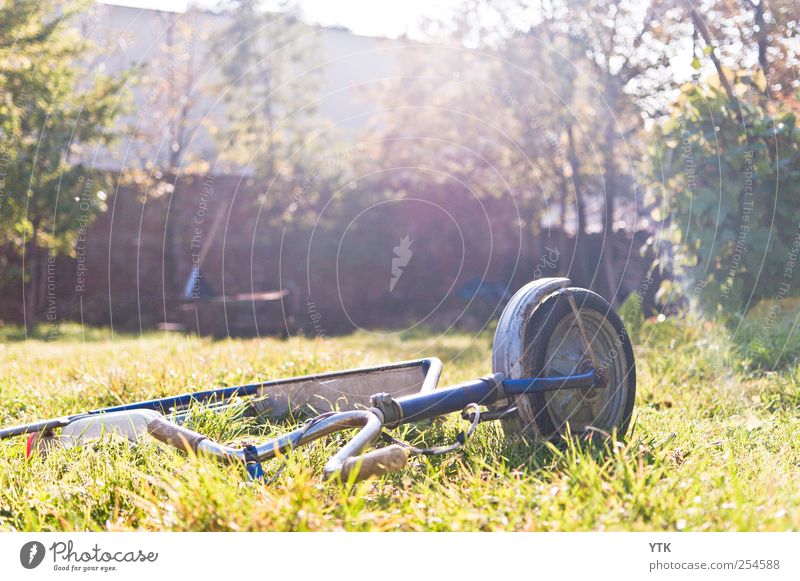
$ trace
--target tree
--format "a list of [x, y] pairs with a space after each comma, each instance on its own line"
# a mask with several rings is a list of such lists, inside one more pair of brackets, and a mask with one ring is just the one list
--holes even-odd
[[[447, 39], [438, 38], [418, 65], [411, 66], [405, 53], [403, 78], [388, 89], [380, 100], [392, 104], [392, 120], [378, 124], [383, 136], [413, 132], [451, 138], [475, 152], [480, 144], [480, 162], [476, 163], [471, 152], [463, 150], [451, 166], [481, 188], [499, 192], [502, 180], [511, 185], [522, 202], [526, 220], [534, 233], [543, 220], [553, 224], [556, 207], [559, 226], [576, 232], [579, 258], [586, 256], [586, 233], [599, 232], [604, 238], [600, 269], [577, 263], [574, 274], [586, 275], [611, 300], [618, 296], [621, 276], [611, 256], [612, 236], [623, 220], [627, 229], [635, 228], [636, 215], [643, 203], [635, 188], [637, 165], [645, 152], [645, 117], [665, 111], [669, 100], [655, 97], [676, 85], [669, 62], [680, 50], [670, 45], [678, 30], [662, 25], [670, 8], [655, 0], [644, 4], [626, 0], [558, 0], [542, 1], [510, 0], [499, 3], [470, 2], [450, 25]], [[404, 148], [409, 159], [440, 160], [442, 155], [408, 141], [392, 146]], [[441, 117], [452, 117], [453, 110], [464, 112], [458, 122], [441, 123]], [[437, 46], [444, 42], [456, 49], [449, 54]], [[460, 82], [456, 87], [451, 81], [458, 73]], [[496, 169], [501, 181], [486, 168]], [[477, 118], [483, 126], [468, 121]], [[508, 140], [496, 138], [501, 132]]]
[[131, 156], [141, 156], [140, 168], [148, 173], [146, 180], [152, 179], [150, 172], [167, 176], [171, 181], [179, 171], [189, 172], [202, 171], [208, 165], [188, 150], [201, 122], [197, 109], [205, 87], [200, 86], [203, 60], [202, 40], [207, 40], [208, 32], [204, 29], [201, 11], [191, 7], [182, 13], [163, 13], [162, 17], [166, 20], [163, 37], [152, 57], [138, 75], [136, 80], [147, 99], [138, 115], [135, 127], [137, 141], [144, 146]]
[[88, 79], [77, 61], [87, 54], [89, 47], [68, 25], [79, 6], [57, 1], [31, 3], [20, 0], [5, 3], [0, 10], [0, 132], [3, 172], [0, 191], [0, 227], [6, 259], [14, 265], [10, 275], [23, 285], [23, 318], [29, 330], [40, 316], [47, 300], [47, 318], [53, 322], [57, 315], [54, 295], [54, 262], [59, 255], [76, 255], [79, 239], [96, 214], [104, 208], [101, 177], [80, 161], [87, 159], [90, 147], [110, 141], [112, 135], [107, 129], [117, 114], [116, 103], [123, 82], [98, 75]]
[[[703, 85], [686, 85], [675, 105], [672, 118], [661, 126], [659, 144], [652, 152], [652, 185], [660, 189], [671, 211], [670, 238], [677, 251], [676, 267], [690, 277], [701, 306], [709, 313], [741, 314], [762, 298], [797, 294], [797, 283], [792, 281], [800, 251], [800, 135], [793, 112], [784, 111], [773, 115], [756, 102], [730, 100], [722, 82], [715, 75]], [[743, 72], [728, 79], [731, 91], [740, 96], [746, 92], [750, 74]], [[739, 115], [742, 124], [730, 121]]]
[[[515, 35], [500, 48], [504, 64], [502, 82], [519, 102], [529, 103], [528, 109], [517, 109], [517, 120], [521, 125], [520, 144], [537, 170], [534, 175], [544, 190], [544, 203], [557, 209], [559, 233], [575, 232], [575, 263], [571, 270], [572, 276], [583, 280], [582, 284], [590, 285], [591, 268], [587, 261], [586, 235], [590, 228], [588, 207], [597, 196], [592, 187], [595, 180], [592, 172], [593, 144], [585, 137], [597, 134], [597, 115], [586, 95], [591, 92], [593, 74], [583, 55], [583, 46], [552, 21], [553, 13], [545, 13], [544, 20], [523, 33]], [[540, 214], [533, 218], [537, 223], [544, 217]]]
[[[167, 207], [171, 209], [175, 184], [181, 174], [201, 173], [207, 170], [209, 163], [197, 155], [198, 132], [202, 130], [202, 119], [197, 107], [204, 94], [210, 94], [209, 87], [202, 86], [204, 57], [203, 42], [209, 35], [198, 9], [190, 7], [183, 13], [160, 13], [165, 24], [163, 32], [150, 60], [139, 72], [136, 81], [146, 98], [130, 131], [137, 137], [129, 157], [133, 159], [122, 178], [135, 183], [146, 193], [142, 200], [145, 204], [148, 197], [169, 196]], [[165, 218], [163, 267], [165, 312], [167, 302], [179, 299], [185, 282], [177, 279], [178, 261], [176, 254], [177, 218], [173, 212]]]
[[[760, 299], [770, 297], [779, 303], [787, 293], [798, 294], [792, 278], [800, 240], [798, 233], [800, 190], [796, 187], [800, 162], [800, 139], [796, 125], [798, 81], [793, 76], [799, 58], [796, 40], [800, 9], [795, 2], [752, 0], [709, 0], [697, 3], [684, 0], [680, 6], [683, 19], [689, 23], [693, 42], [693, 65], [698, 78], [683, 88], [670, 117], [657, 129], [658, 138], [651, 151], [651, 191], [660, 192], [671, 211], [668, 221], [678, 271], [687, 274], [694, 288], [693, 295], [707, 311], [728, 316], [745, 312]], [[704, 81], [699, 78], [702, 73], [710, 73]]]
[[223, 149], [222, 156], [239, 168], [254, 172], [261, 183], [266, 184], [276, 180], [270, 188], [270, 196], [275, 197], [276, 192], [291, 192], [291, 186], [300, 181], [305, 169], [309, 168], [319, 145], [315, 139], [317, 91], [323, 70], [318, 56], [317, 31], [302, 22], [296, 4], [282, 1], [276, 11], [267, 11], [260, 0], [233, 0], [226, 12], [232, 20], [214, 39], [215, 51], [219, 59], [222, 82], [219, 88], [226, 104], [227, 124], [215, 129]]
[[[788, 107], [796, 112], [800, 109], [797, 94], [800, 84], [796, 74], [800, 59], [800, 47], [797, 42], [800, 25], [800, 4], [792, 0], [683, 0], [683, 8], [693, 27], [695, 55], [694, 66], [699, 69], [706, 63], [712, 65], [729, 97], [734, 100], [731, 83], [732, 71], [750, 71], [750, 76], [739, 76], [739, 81], [758, 94], [760, 105], [765, 108], [778, 103], [784, 108]], [[723, 67], [729, 71], [722, 75]]]
[[[671, 46], [674, 35], [672, 30], [664, 25], [667, 8], [657, 1], [643, 3], [624, 0], [568, 0], [550, 2], [551, 9], [546, 24], [567, 35], [581, 49], [570, 51], [577, 64], [584, 60], [589, 65], [582, 70], [590, 84], [578, 98], [589, 107], [590, 113], [581, 120], [591, 130], [581, 137], [590, 140], [593, 157], [584, 157], [583, 162], [595, 177], [585, 195], [598, 192], [602, 202], [602, 217], [603, 253], [601, 258], [605, 282], [605, 294], [611, 300], [617, 299], [621, 274], [616, 270], [611, 253], [611, 239], [620, 218], [631, 228], [641, 203], [635, 190], [635, 162], [644, 152], [640, 136], [644, 128], [645, 114], [654, 115], [662, 104], [654, 97], [670, 88], [673, 76], [670, 72], [670, 59], [676, 52]], [[574, 162], [579, 162], [578, 156], [573, 153]]]

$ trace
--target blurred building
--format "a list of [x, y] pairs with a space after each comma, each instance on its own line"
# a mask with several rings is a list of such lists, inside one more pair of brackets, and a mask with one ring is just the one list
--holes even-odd
[[[226, 16], [202, 11], [179, 13], [97, 4], [77, 22], [81, 33], [101, 49], [85, 67], [87, 75], [134, 73], [129, 89], [133, 102], [111, 130], [121, 136], [111, 148], [80, 152], [84, 162], [116, 176], [145, 175], [143, 180], [118, 179], [108, 199], [108, 209], [89, 227], [81, 269], [71, 257], [58, 259], [58, 317], [137, 331], [182, 321], [188, 304], [185, 290], [200, 265], [204, 300], [212, 301], [217, 328], [199, 330], [219, 334], [274, 334], [276, 326], [266, 328], [249, 298], [273, 294], [278, 289], [291, 289], [291, 298], [270, 315], [279, 328], [291, 319], [292, 330], [320, 334], [347, 332], [357, 328], [432, 326], [443, 330], [456, 326], [481, 330], [495, 317], [508, 294], [532, 278], [569, 274], [576, 285], [594, 288], [617, 302], [636, 291], [651, 305], [659, 281], [646, 282], [652, 259], [639, 253], [648, 233], [616, 231], [605, 249], [602, 235], [592, 232], [578, 245], [574, 235], [554, 227], [546, 215], [536, 229], [510, 196], [479, 198], [461, 184], [435, 182], [389, 200], [349, 185], [350, 206], [340, 212], [326, 233], [316, 225], [287, 232], [281, 220], [282, 209], [274, 216], [259, 215], [259, 185], [248, 170], [221, 159], [214, 129], [225, 126], [229, 104], [225, 102], [213, 39], [226, 23]], [[311, 27], [304, 41], [316, 45], [323, 77], [315, 99], [321, 126], [341, 140], [354, 140], [383, 104], [370, 99], [370, 88], [400, 71], [392, 53], [402, 42], [359, 36], [342, 29]], [[21, 297], [0, 302], [0, 319], [21, 320]], [[618, 284], [609, 282], [600, 258], [607, 251], [619, 274]], [[326, 200], [317, 200], [309, 212], [323, 215]], [[396, 259], [405, 239], [407, 252], [400, 271]], [[588, 208], [598, 221], [600, 208]], [[159, 174], [165, 168], [173, 168], [170, 175]]]
[[[113, 149], [93, 152], [90, 161], [98, 168], [120, 170], [127, 167], [164, 166], [172, 148], [176, 116], [166, 112], [164, 96], [156, 93], [174, 83], [175, 94], [191, 102], [187, 109], [186, 134], [181, 136], [181, 164], [192, 160], [218, 161], [219, 148], [212, 134], [214, 128], [225, 125], [227, 104], [223, 102], [218, 52], [213, 49], [214, 38], [229, 22], [228, 16], [214, 12], [197, 10], [180, 13], [97, 3], [77, 21], [80, 33], [98, 47], [98, 53], [88, 67], [90, 73], [118, 75], [133, 70], [141, 80], [128, 85], [133, 101], [130, 112], [120, 118], [117, 129], [124, 136]], [[377, 106], [368, 97], [370, 86], [393, 74], [395, 69], [390, 47], [394, 41], [357, 35], [343, 28], [310, 27], [308, 36], [296, 41], [313, 48], [319, 56], [322, 81], [316, 100], [320, 118], [340, 137], [349, 138], [369, 120], [370, 112]], [[219, 160], [214, 173], [242, 173], [242, 168], [233, 168]]]

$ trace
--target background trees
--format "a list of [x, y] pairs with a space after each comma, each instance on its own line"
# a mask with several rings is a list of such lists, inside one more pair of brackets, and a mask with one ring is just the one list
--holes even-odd
[[[678, 250], [676, 266], [689, 274], [703, 307], [712, 313], [719, 309], [729, 314], [742, 313], [761, 299], [787, 294], [793, 285], [794, 264], [800, 256], [800, 138], [793, 113], [783, 112], [771, 115], [758, 104], [740, 100], [738, 104], [730, 101], [720, 82], [712, 78], [706, 86], [687, 86], [682, 92], [671, 119], [662, 125], [658, 149], [653, 151], [656, 179], [672, 215], [671, 237]], [[735, 94], [744, 94], [748, 90], [738, 74], [729, 81]], [[746, 131], [734, 119], [740, 117]]]
[[[560, 269], [611, 299], [621, 299], [628, 258], [642, 250], [633, 233], [646, 231], [685, 289], [701, 283], [706, 306], [740, 313], [760, 297], [774, 296], [793, 244], [795, 192], [798, 35], [800, 12], [796, 2], [751, 0], [512, 0], [467, 2], [448, 18], [425, 26], [426, 38], [392, 40], [390, 53], [396, 72], [369, 87], [365, 99], [375, 106], [371, 124], [351, 139], [341, 139], [315, 111], [326, 69], [318, 45], [319, 29], [304, 23], [298, 4], [235, 0], [219, 5], [220, 15], [196, 11], [174, 17], [159, 40], [159, 57], [134, 75], [148, 97], [135, 132], [144, 144], [139, 166], [162, 182], [152, 191], [171, 192], [164, 175], [239, 173], [255, 219], [229, 243], [252, 254], [303, 245], [314, 228], [325, 249], [318, 262], [332, 261], [351, 219], [367, 206], [414, 196], [441, 200], [470, 199], [508, 209], [499, 225], [541, 256], [540, 234], [551, 232], [576, 251]], [[103, 208], [101, 176], [90, 173], [91, 147], [109, 140], [121, 84], [91, 73], [85, 45], [66, 26], [76, 9], [53, 0], [39, 7], [10, 2], [1, 9], [0, 74], [3, 179], [0, 195], [3, 277], [14, 285], [25, 280], [26, 320], [43, 311], [49, 257], [76, 254], [81, 229]], [[225, 109], [212, 128], [220, 157], [188, 151], [206, 100]], [[164, 228], [164, 248], [180, 246], [179, 223], [169, 218]], [[365, 242], [358, 250], [357, 261], [387, 262], [376, 246]], [[165, 252], [164, 271], [171, 277], [183, 259]], [[178, 302], [184, 281], [174, 278], [163, 286]], [[211, 19], [220, 30], [200, 30], [199, 17]], [[124, 178], [140, 175], [126, 167]]]
[[[451, 25], [440, 24], [429, 46], [410, 45], [403, 53], [403, 73], [378, 96], [388, 111], [369, 136], [381, 143], [376, 158], [389, 165], [434, 165], [448, 175], [475, 186], [478, 196], [513, 196], [524, 216], [524, 231], [529, 235], [553, 225], [576, 236], [576, 275], [611, 299], [618, 298], [621, 280], [620, 257], [613, 257], [611, 237], [616, 230], [633, 231], [647, 200], [637, 183], [638, 164], [646, 149], [645, 120], [666, 111], [667, 95], [681, 77], [670, 72], [671, 60], [680, 54], [679, 30], [663, 24], [667, 9], [659, 3], [643, 4], [623, 1], [589, 0], [580, 1], [469, 3]], [[430, 187], [429, 177], [417, 174], [421, 183], [414, 183], [411, 170], [406, 170], [403, 183], [386, 183], [388, 189], [416, 191]], [[587, 263], [587, 234], [601, 234], [600, 264]], [[443, 41], [440, 30], [450, 31]]]
[[780, 302], [785, 295], [798, 293], [794, 269], [800, 238], [800, 189], [796, 186], [800, 161], [796, 123], [798, 80], [794, 78], [798, 54], [797, 32], [800, 10], [795, 3], [768, 3], [746, 0], [683, 5], [693, 30], [696, 83], [684, 86], [669, 116], [659, 127], [650, 153], [652, 172], [649, 184], [664, 198], [670, 222], [669, 237], [675, 249], [676, 268], [689, 276], [690, 295], [698, 299], [706, 312], [726, 315], [742, 314], [765, 298]]
[[[379, 158], [384, 164], [432, 165], [459, 179], [480, 184], [475, 190], [489, 196], [515, 195], [525, 213], [527, 233], [552, 223], [576, 233], [578, 245], [589, 232], [601, 232], [604, 250], [599, 265], [577, 265], [579, 271], [594, 271], [593, 285], [607, 297], [614, 297], [621, 281], [620, 259], [606, 250], [615, 230], [650, 227], [661, 252], [688, 289], [700, 282], [704, 305], [739, 313], [760, 299], [776, 293], [796, 234], [796, 209], [800, 204], [793, 183], [797, 161], [794, 112], [798, 109], [798, 4], [755, 0], [709, 0], [701, 2], [654, 0], [645, 3], [622, 0], [552, 0], [540, 2], [469, 3], [453, 22], [435, 27], [439, 34], [427, 48], [411, 46], [404, 55], [405, 73], [379, 97], [388, 104], [388, 120], [378, 123]], [[394, 192], [430, 187], [429, 178], [407, 170], [383, 184]]]
[[304, 171], [310, 171], [310, 152], [319, 147], [314, 135], [322, 128], [317, 113], [317, 95], [323, 70], [319, 55], [315, 29], [301, 21], [296, 3], [287, 1], [266, 8], [261, 0], [234, 0], [225, 8], [231, 22], [212, 39], [221, 78], [218, 88], [226, 105], [227, 123], [214, 129], [221, 145], [222, 159], [245, 171], [255, 173], [263, 181], [279, 180], [270, 189], [273, 198], [291, 190], [290, 184], [299, 180]]
[[82, 161], [91, 160], [92, 147], [109, 141], [113, 137], [109, 127], [116, 115], [121, 82], [98, 75], [85, 75], [80, 62], [90, 47], [67, 24], [79, 7], [70, 3], [55, 1], [35, 2], [7, 1], [0, 13], [0, 162], [2, 169], [0, 184], [0, 235], [4, 249], [3, 282], [24, 284], [24, 320], [29, 328], [41, 316], [47, 303], [48, 318], [55, 320], [56, 305], [47, 293], [52, 284], [52, 266], [57, 256], [65, 254], [75, 256], [79, 237], [105, 202], [101, 179]]

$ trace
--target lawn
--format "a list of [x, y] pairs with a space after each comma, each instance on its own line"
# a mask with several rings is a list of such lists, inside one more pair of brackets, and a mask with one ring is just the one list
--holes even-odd
[[[800, 371], [792, 364], [777, 372], [753, 371], [722, 327], [710, 323], [671, 320], [645, 323], [634, 332], [639, 380], [633, 428], [624, 443], [565, 441], [558, 446], [507, 440], [498, 424], [482, 423], [464, 449], [439, 458], [413, 457], [406, 471], [359, 484], [352, 490], [320, 481], [322, 465], [344, 441], [344, 436], [323, 439], [292, 455], [283, 474], [271, 485], [247, 482], [240, 469], [185, 455], [152, 441], [136, 446], [110, 441], [26, 461], [23, 438], [0, 442], [0, 530], [267, 530], [352, 530], [356, 531], [501, 530], [558, 531], [595, 530], [799, 530], [800, 518]], [[356, 335], [322, 340], [304, 338], [218, 341], [175, 335], [120, 336], [94, 330], [86, 339], [74, 329], [66, 328], [61, 341], [17, 340], [14, 333], [0, 331], [0, 424], [6, 425], [194, 389], [332, 370], [429, 355], [439, 356], [446, 365], [440, 386], [482, 375], [490, 370], [491, 335], [458, 333], [393, 336]], [[421, 444], [449, 443], [466, 422], [455, 416], [424, 429], [400, 434]], [[214, 437], [229, 441], [241, 436], [242, 426], [199, 414], [196, 425]], [[264, 435], [285, 432], [291, 425], [267, 427]], [[276, 460], [266, 468], [271, 475], [279, 466]]]

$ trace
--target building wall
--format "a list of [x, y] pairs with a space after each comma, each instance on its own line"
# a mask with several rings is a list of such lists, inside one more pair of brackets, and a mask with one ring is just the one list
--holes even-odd
[[[370, 192], [345, 192], [346, 202], [322, 200], [302, 211], [318, 219], [312, 226], [286, 227], [279, 210], [260, 209], [257, 185], [247, 173], [213, 164], [219, 152], [204, 120], [224, 121], [224, 110], [218, 100], [216, 65], [209, 50], [209, 37], [224, 24], [224, 16], [202, 12], [181, 14], [97, 4], [79, 28], [105, 50], [97, 60], [87, 64], [87, 74], [116, 72], [163, 63], [165, 37], [176, 19], [187, 19], [192, 35], [187, 50], [195, 51], [198, 101], [192, 112], [191, 155], [210, 162], [215, 172], [181, 172], [174, 176], [154, 176], [149, 185], [120, 180], [108, 201], [109, 208], [89, 229], [82, 272], [74, 259], [59, 259], [57, 317], [136, 331], [181, 321], [182, 293], [192, 270], [199, 262], [204, 281], [216, 295], [226, 297], [292, 286], [297, 325], [310, 333], [340, 333], [363, 327], [406, 327], [423, 324], [445, 329], [454, 324], [479, 329], [495, 316], [504, 296], [534, 277], [570, 274], [577, 285], [606, 289], [599, 263], [600, 237], [590, 234], [576, 248], [575, 239], [554, 228], [533, 229], [515, 202], [507, 197], [479, 200], [463, 188], [437, 185], [405, 197], [370, 205]], [[351, 135], [371, 120], [371, 112], [379, 106], [366, 98], [370, 87], [394, 73], [390, 43], [334, 29], [316, 29], [324, 56], [325, 82], [319, 96], [321, 114], [336, 130]], [[147, 125], [159, 117], [145, 88], [134, 85], [132, 112], [119, 123], [129, 127], [114, 149], [92, 152], [89, 162], [118, 176], [131, 168], [144, 168], [167, 155], [168, 142], [141, 139], [139, 129], [165, 130]], [[651, 261], [638, 253], [643, 241], [620, 232], [612, 237], [612, 258], [623, 277], [617, 300], [638, 289]], [[20, 319], [18, 289], [8, 289], [0, 308], [0, 318]]]
[[[218, 60], [212, 49], [212, 39], [227, 23], [227, 17], [216, 13], [200, 11], [181, 13], [118, 6], [96, 3], [89, 12], [78, 20], [76, 26], [85, 37], [100, 49], [98, 54], [87, 66], [87, 74], [119, 74], [131, 70], [163, 77], [169, 74], [174, 59], [168, 46], [180, 46], [190, 55], [195, 83], [190, 93], [193, 103], [190, 118], [190, 142], [187, 159], [202, 160], [218, 168], [215, 173], [240, 173], [244, 169], [217, 163], [220, 150], [210, 131], [212, 126], [224, 126], [227, 106], [221, 99], [222, 86]], [[313, 27], [309, 37], [297, 42], [318, 47], [323, 82], [316, 97], [320, 117], [339, 137], [350, 138], [369, 121], [372, 110], [377, 106], [368, 96], [370, 86], [395, 73], [395, 63], [388, 48], [393, 41], [356, 35], [343, 29]], [[111, 130], [123, 135], [114, 147], [92, 152], [86, 161], [106, 170], [117, 171], [122, 169], [163, 165], [169, 154], [170, 142], [149, 137], [168, 133], [170, 119], [161, 119], [152, 83], [132, 83], [128, 86], [132, 99], [128, 111]]]
[[[74, 259], [60, 259], [57, 276], [58, 320], [75, 320], [132, 331], [151, 329], [163, 323], [184, 323], [181, 308], [186, 281], [203, 253], [201, 269], [204, 281], [216, 296], [228, 296], [291, 287], [294, 322], [288, 332], [336, 334], [360, 328], [409, 328], [420, 324], [440, 329], [458, 326], [478, 330], [499, 314], [504, 292], [512, 292], [533, 278], [569, 274], [576, 285], [603, 289], [605, 284], [598, 259], [602, 239], [589, 234], [576, 249], [574, 239], [556, 228], [533, 233], [521, 224], [516, 205], [509, 199], [476, 200], [468, 191], [432, 189], [411, 199], [400, 199], [370, 206], [357, 204], [341, 209], [327, 225], [322, 206], [314, 209], [319, 219], [316, 227], [283, 228], [280, 214], [259, 209], [252, 182], [245, 176], [179, 176], [171, 193], [146, 199], [140, 186], [120, 186], [108, 209], [88, 230], [81, 290], [77, 290], [78, 264]], [[637, 252], [644, 240], [619, 232], [611, 239], [613, 260], [623, 274], [618, 300], [640, 289], [652, 259]], [[393, 265], [403, 238], [409, 237], [411, 256], [400, 269], [398, 280], [392, 285]], [[10, 288], [3, 305], [21, 305], [21, 298]], [[651, 303], [659, 281], [649, 284], [645, 307]], [[14, 313], [0, 313], [0, 317], [14, 319]]]

